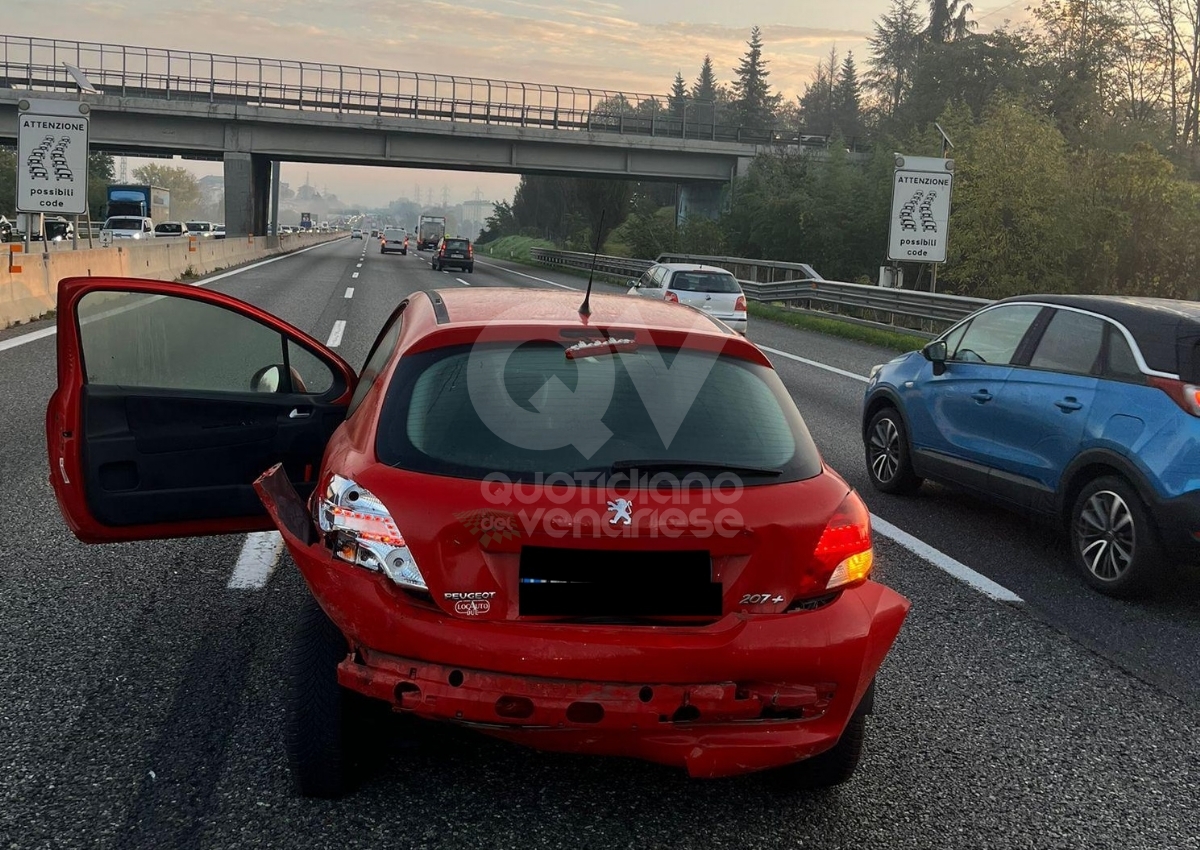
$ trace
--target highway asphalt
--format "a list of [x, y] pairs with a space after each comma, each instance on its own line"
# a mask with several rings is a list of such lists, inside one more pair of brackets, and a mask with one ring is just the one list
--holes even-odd
[[[289, 783], [280, 740], [283, 662], [304, 587], [286, 554], [249, 588], [228, 588], [246, 540], [244, 535], [89, 547], [76, 542], [62, 522], [47, 482], [43, 414], [54, 383], [54, 336], [24, 340], [47, 322], [0, 332], [0, 485], [0, 834], [0, 847], [172, 848], [177, 847], [493, 847], [1200, 848], [1200, 580], [1184, 573], [1147, 601], [1114, 602], [1093, 594], [1069, 571], [1055, 535], [946, 489], [928, 485], [914, 498], [884, 497], [868, 488], [857, 417], [867, 369], [893, 352], [751, 320], [750, 338], [768, 350], [828, 462], [862, 492], [875, 516], [902, 532], [878, 535], [878, 578], [911, 598], [913, 611], [883, 670], [864, 763], [853, 781], [840, 789], [808, 795], [778, 793], [763, 776], [702, 783], [653, 764], [541, 754], [450, 727], [429, 726], [419, 744], [380, 741], [386, 760], [355, 795], [333, 803], [298, 798]], [[510, 285], [536, 290], [584, 285], [580, 278], [479, 257], [474, 274], [433, 272], [418, 254], [380, 256], [374, 242], [342, 240], [206, 283], [265, 308], [324, 341], [344, 322], [339, 351], [357, 369], [389, 312], [406, 295], [421, 288]], [[1019, 601], [1001, 602], [980, 591], [990, 578]]]

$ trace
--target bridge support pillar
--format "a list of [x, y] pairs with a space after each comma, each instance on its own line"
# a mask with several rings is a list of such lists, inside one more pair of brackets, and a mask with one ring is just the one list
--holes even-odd
[[724, 184], [708, 183], [681, 184], [678, 194], [676, 214], [677, 224], [682, 225], [688, 218], [700, 217], [716, 220], [722, 214], [727, 198], [728, 186]]
[[266, 235], [267, 231], [271, 184], [271, 163], [267, 157], [240, 152], [225, 152], [224, 158], [225, 223], [228, 236]]

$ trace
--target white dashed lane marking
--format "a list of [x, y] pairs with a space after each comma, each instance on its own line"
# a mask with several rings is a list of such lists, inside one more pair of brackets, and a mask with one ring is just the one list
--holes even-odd
[[456, 280], [464, 285], [468, 286], [472, 285], [471, 284], [461, 278], [456, 278]]
[[352, 298], [355, 291], [353, 287], [348, 287], [345, 292], [344, 298], [348, 299]]
[[333, 348], [338, 347], [342, 340], [344, 333], [346, 324], [346, 320], [336, 320], [326, 343], [326, 347]]
[[232, 575], [227, 585], [228, 589], [249, 589], [258, 590], [265, 586], [277, 564], [283, 547], [283, 539], [277, 531], [251, 533], [247, 536]]

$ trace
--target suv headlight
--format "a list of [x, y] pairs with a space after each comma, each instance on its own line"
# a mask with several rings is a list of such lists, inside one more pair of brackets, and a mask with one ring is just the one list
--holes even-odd
[[374, 571], [381, 571], [399, 586], [409, 590], [427, 592], [427, 585], [393, 518], [380, 500], [369, 491], [347, 478], [333, 474], [315, 505], [315, 520], [334, 556], [340, 560]]

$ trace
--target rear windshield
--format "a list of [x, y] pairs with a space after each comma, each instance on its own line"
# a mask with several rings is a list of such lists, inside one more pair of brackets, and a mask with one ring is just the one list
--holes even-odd
[[183, 228], [182, 225], [165, 223], [157, 226], [156, 231], [160, 233], [173, 233], [177, 234], [182, 232]]
[[107, 221], [105, 225], [105, 229], [118, 230], [143, 230], [143, 220], [138, 218], [112, 218]]
[[675, 273], [668, 288], [685, 292], [735, 293], [740, 294], [742, 290], [737, 280], [732, 274], [719, 272], [703, 271], [683, 271]]
[[466, 249], [469, 244], [469, 240], [465, 239], [445, 239], [445, 245], [447, 248], [462, 249]]
[[385, 231], [384, 232], [384, 236], [387, 240], [402, 241], [406, 233], [402, 230], [398, 230], [390, 229]]
[[686, 475], [692, 468], [712, 475], [711, 468], [750, 467], [771, 470], [778, 474], [738, 474], [747, 485], [810, 478], [820, 471], [820, 458], [801, 417], [774, 370], [734, 358], [680, 349], [655, 349], [569, 361], [561, 345], [538, 342], [517, 347], [482, 344], [450, 347], [404, 356], [395, 372], [381, 414], [375, 452], [382, 463], [415, 471], [478, 479], [500, 472], [514, 480], [535, 480], [538, 475], [610, 470], [613, 463], [676, 464], [665, 471]]
[[191, 231], [204, 231], [206, 232], [212, 229], [211, 223], [207, 222], [187, 222], [187, 228]]

